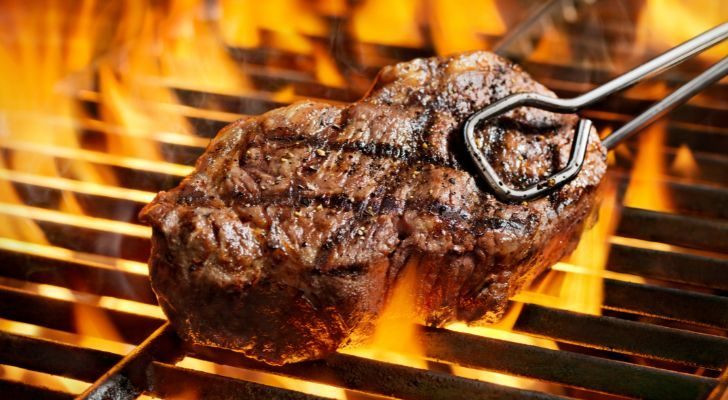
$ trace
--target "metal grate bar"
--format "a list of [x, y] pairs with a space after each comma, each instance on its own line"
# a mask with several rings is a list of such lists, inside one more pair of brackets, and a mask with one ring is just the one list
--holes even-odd
[[149, 304], [157, 304], [156, 298], [150, 287], [148, 276], [124, 271], [119, 269], [103, 268], [71, 260], [65, 260], [53, 259], [31, 254], [16, 253], [8, 250], [0, 249], [0, 276], [33, 282], [59, 286], [94, 294], [126, 299]]
[[[728, 188], [725, 188], [702, 183], [689, 182], [681, 181], [679, 177], [674, 178], [666, 177], [662, 179], [657, 178], [652, 182], [656, 182], [663, 186], [670, 195], [670, 201], [676, 212], [684, 213], [684, 215], [690, 215], [713, 218], [728, 219]], [[625, 171], [612, 171], [617, 178], [616, 181], [619, 186], [620, 193], [624, 193], [630, 183], [630, 175]], [[669, 158], [665, 161], [669, 162]]]
[[57, 391], [51, 389], [40, 387], [18, 382], [10, 381], [0, 378], [0, 391], [4, 398], [16, 400], [37, 400], [41, 399], [46, 400], [72, 400], [75, 396], [71, 394]]
[[191, 356], [237, 367], [283, 375], [371, 393], [406, 399], [446, 399], [457, 398], [480, 399], [557, 399], [562, 397], [506, 387], [490, 383], [459, 377], [446, 373], [409, 367], [338, 353], [321, 360], [276, 367], [246, 359], [232, 351], [208, 347], [193, 346], [189, 349]]
[[258, 115], [270, 110], [288, 105], [289, 103], [251, 96], [247, 94], [232, 95], [228, 94], [210, 92], [191, 89], [185, 89], [175, 88], [174, 90], [182, 103], [198, 108], [209, 109], [251, 115]]
[[702, 334], [671, 328], [603, 316], [595, 316], [550, 308], [532, 304], [525, 304], [514, 327], [515, 330], [559, 341], [628, 354], [666, 360], [689, 365], [705, 367], [719, 370], [728, 364], [728, 338]]
[[[290, 74], [315, 80], [315, 60], [313, 55], [305, 53], [297, 53], [293, 51], [266, 47], [249, 48], [229, 47], [228, 51], [234, 60], [245, 65], [246, 70], [252, 66], [272, 67]], [[358, 54], [377, 55], [373, 57], [349, 57], [351, 71], [345, 71], [364, 75], [368, 79], [374, 78], [381, 67], [394, 63], [405, 61], [420, 57], [429, 57], [435, 55], [435, 50], [427, 47], [417, 48], [376, 43], [354, 42], [344, 43], [345, 48], [347, 44]], [[518, 62], [527, 71], [535, 76], [558, 85], [559, 82], [605, 82], [616, 75], [613, 71], [596, 64], [586, 66], [560, 63], [537, 61], [525, 59]], [[660, 78], [672, 85], [685, 84], [690, 78], [681, 70], [670, 70]], [[728, 88], [726, 84], [717, 84], [721, 88]], [[483, 38], [496, 39], [482, 34]], [[362, 63], [361, 58], [367, 58]], [[347, 56], [341, 53], [342, 58]]]
[[[74, 318], [76, 308], [79, 303], [41, 296], [22, 290], [0, 286], [0, 317], [11, 320], [28, 323], [45, 327], [74, 333], [78, 333]], [[84, 304], [83, 306], [105, 314], [118, 330], [124, 341], [134, 344], [140, 343], [165, 321], [152, 317], [104, 308], [88, 304]]]
[[148, 260], [150, 252], [150, 243], [149, 239], [117, 233], [65, 224], [57, 222], [41, 221], [33, 219], [44, 232], [48, 241], [57, 246], [76, 251], [91, 253], [111, 257], [115, 257], [144, 262]]
[[728, 298], [724, 297], [650, 285], [604, 279], [604, 298], [603, 308], [620, 311], [674, 320], [724, 329], [728, 329]]
[[165, 323], [148, 336], [143, 342], [118, 362], [78, 397], [82, 399], [134, 399], [141, 392], [140, 388], [146, 388], [154, 386], [149, 383], [149, 366], [155, 359], [167, 362], [177, 361], [183, 357], [180, 341], [173, 332], [168, 322]]
[[455, 363], [474, 368], [487, 369], [514, 375], [530, 377], [554, 382], [569, 386], [600, 392], [647, 399], [696, 399], [705, 397], [716, 384], [716, 380], [595, 357], [564, 351], [554, 350], [442, 330], [429, 329], [424, 332], [424, 347], [428, 356], [438, 360]]
[[728, 277], [725, 273], [728, 269], [728, 260], [691, 254], [673, 252], [627, 246], [620, 244], [612, 244], [607, 264], [609, 270], [629, 274], [637, 275], [645, 277], [719, 289], [728, 289]]
[[11, 182], [19, 193], [31, 193], [27, 196], [22, 196], [24, 204], [28, 206], [54, 209], [58, 209], [64, 192], [68, 192], [73, 193], [75, 198], [83, 208], [85, 215], [97, 218], [101, 218], [127, 222], [134, 221], [139, 212], [145, 203], [120, 197], [114, 197], [84, 193], [69, 189], [60, 189], [32, 184], [16, 182]]
[[[0, 148], [4, 151], [20, 151], [53, 157], [57, 163], [59, 171], [71, 170], [65, 167], [73, 163], [82, 162], [101, 168], [109, 168], [117, 178], [120, 187], [145, 191], [158, 191], [160, 187], [166, 189], [176, 186], [184, 176], [191, 172], [190, 167], [177, 164], [165, 163], [155, 163], [156, 165], [141, 165], [140, 161], [145, 162], [149, 160], [126, 158], [126, 163], [122, 165], [110, 161], [110, 157], [103, 158], [106, 154], [98, 152], [92, 152], [75, 154], [64, 154], [65, 148], [50, 148], [42, 149], [39, 145], [24, 143], [20, 146], [1, 143]], [[180, 172], [166, 171], [171, 168], [157, 168], [158, 165], [171, 165]], [[86, 157], [89, 153], [93, 154], [93, 157]], [[186, 171], [181, 171], [182, 167]]]
[[[36, 255], [0, 250], [0, 276], [60, 286], [95, 294], [110, 296], [156, 305], [156, 299], [148, 284], [148, 278], [143, 275], [110, 268], [101, 268], [70, 260], [51, 259]], [[728, 301], [722, 297], [608, 279], [605, 279], [605, 308], [661, 317], [711, 326], [728, 328]]]
[[22, 335], [0, 332], [0, 346], [3, 350], [0, 354], [0, 363], [71, 378], [87, 382], [92, 382], [101, 376], [106, 371], [113, 367], [122, 358], [120, 355], [103, 351], [85, 348], [46, 339], [41, 339]]
[[[696, 184], [689, 184], [677, 182], [672, 182], [666, 185], [671, 195], [671, 200], [676, 209], [702, 216], [717, 218], [728, 219], [728, 188], [721, 188], [712, 186]], [[725, 168], [728, 169], [728, 163]]]
[[[714, 184], [718, 187], [724, 187], [728, 182], [728, 158], [721, 154], [714, 154], [728, 152], [728, 147], [720, 148], [717, 144], [710, 150], [714, 153], [694, 152], [692, 155], [696, 165], [696, 169], [692, 171], [689, 179], [693, 179], [709, 183]], [[684, 145], [684, 143], [674, 139], [669, 132], [666, 139], [675, 142], [674, 148], [665, 148], [661, 150], [663, 161], [663, 165], [668, 166], [673, 165], [678, 153], [677, 148]], [[617, 153], [617, 162], [615, 166], [621, 169], [630, 170], [634, 163], [634, 158], [626, 157], [621, 157]], [[633, 141], [623, 144], [632, 154], [637, 154], [640, 149], [639, 143]], [[672, 168], [668, 168], [662, 172], [665, 176], [673, 176], [679, 179], [686, 179], [686, 177]], [[704, 140], [711, 141], [710, 135], [698, 133], [695, 136], [704, 136]], [[614, 124], [605, 124], [601, 126], [608, 126]]]
[[[728, 168], [728, 160], [724, 156], [725, 151], [728, 147], [728, 134], [719, 132], [683, 128], [677, 126], [673, 123], [668, 129], [667, 146], [678, 147], [688, 142], [693, 150], [700, 150], [711, 154], [695, 154], [694, 156], [700, 167], [697, 172], [698, 177], [720, 183], [725, 183], [728, 179], [725, 172]], [[217, 107], [221, 104], [239, 103], [244, 112], [250, 107], [267, 110], [289, 103], [283, 102], [275, 102], [264, 106], [260, 102], [271, 102], [263, 98], [244, 95], [237, 95], [214, 93], [190, 89], [179, 89], [187, 93], [186, 100], [194, 107]], [[161, 141], [159, 145], [168, 161], [189, 164], [201, 153], [204, 146], [202, 143], [194, 145]], [[219, 120], [183, 114], [196, 129], [196, 137], [212, 138], [223, 126], [229, 123], [229, 119]], [[611, 126], [632, 116], [599, 111], [588, 110], [582, 113], [593, 120], [600, 126]], [[123, 135], [124, 129], [105, 129], [100, 131], [98, 127], [84, 133], [98, 135], [100, 140], [107, 134]], [[93, 93], [86, 93], [82, 101], [90, 106], [94, 106], [97, 95]], [[675, 154], [674, 150], [667, 149], [665, 153], [669, 161]], [[243, 114], [229, 114], [234, 116], [243, 117], [247, 112]], [[694, 143], [697, 147], [702, 144], [703, 148], [692, 147]], [[198, 108], [191, 108], [195, 110], [203, 110]], [[711, 143], [706, 148], [705, 143]], [[635, 150], [634, 143], [631, 147]]]
[[728, 222], [714, 219], [706, 219], [679, 215], [662, 212], [627, 207], [622, 210], [622, 217], [616, 233], [623, 236], [705, 250], [709, 250], [728, 253]]
[[[148, 393], [161, 398], [177, 398], [181, 396], [192, 398], [217, 399], [270, 399], [293, 400], [321, 400], [326, 398], [260, 384], [174, 366], [169, 364], [153, 362], [149, 370], [149, 378], [151, 382]], [[88, 397], [92, 400], [96, 397]], [[124, 399], [129, 397], [118, 397]]]
[[666, 146], [677, 147], [684, 145], [695, 151], [710, 153], [715, 153], [723, 159], [725, 159], [726, 149], [728, 149], [728, 131], [713, 127], [707, 130], [703, 127], [699, 129], [693, 126], [687, 126], [674, 124], [668, 127], [665, 143]]

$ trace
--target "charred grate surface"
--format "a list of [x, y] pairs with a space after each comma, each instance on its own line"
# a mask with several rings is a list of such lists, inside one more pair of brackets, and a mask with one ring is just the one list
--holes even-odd
[[[42, 245], [0, 236], [0, 370], [8, 368], [60, 377], [85, 384], [85, 390], [74, 391], [45, 386], [36, 379], [0, 379], [0, 396], [15, 399], [133, 399], [142, 394], [159, 397], [320, 399], [324, 397], [275, 384], [277, 377], [343, 388], [348, 399], [392, 397], [406, 399], [552, 399], [569, 398], [720, 399], [728, 383], [728, 154], [727, 84], [719, 83], [704, 92], [708, 101], [691, 103], [674, 112], [665, 123], [663, 146], [657, 158], [667, 167], [654, 176], [671, 195], [669, 212], [623, 205], [604, 271], [556, 266], [547, 278], [597, 278], [603, 294], [600, 316], [540, 301], [538, 296], [513, 301], [513, 308], [521, 308], [511, 330], [533, 340], [525, 343], [422, 326], [424, 359], [433, 368], [413, 367], [340, 352], [324, 360], [274, 367], [249, 360], [228, 350], [181, 344], [160, 314], [143, 268], [150, 251], [147, 233], [136, 221], [136, 213], [156, 192], [176, 186], [217, 131], [231, 121], [308, 97], [337, 104], [361, 98], [380, 66], [435, 53], [433, 42], [426, 39], [420, 48], [361, 41], [343, 27], [351, 23], [342, 16], [328, 16], [329, 34], [307, 34], [305, 39], [327, 51], [346, 81], [342, 86], [322, 82], [316, 74], [317, 55], [276, 47], [275, 32], [260, 30], [265, 40], [256, 48], [227, 47], [228, 53], [249, 80], [250, 88], [243, 93], [223, 93], [147, 78], [149, 90], [167, 90], [179, 104], [144, 103], [163, 117], [181, 118], [191, 129], [183, 134], [148, 132], [141, 136], [128, 127], [108, 125], [103, 117], [104, 98], [98, 86], [72, 94], [85, 114], [70, 124], [83, 151], [0, 140], [0, 152], [51, 158], [61, 172], [61, 177], [34, 176], [0, 168], [0, 180], [17, 192], [23, 207], [0, 203], [0, 215], [11, 223], [35, 223], [46, 237]], [[526, 57], [520, 62], [535, 78], [562, 96], [579, 94], [616, 74], [607, 64], [596, 62], [588, 66]], [[599, 104], [584, 112], [599, 128], [616, 128], [655, 101], [638, 96], [624, 95]], [[635, 51], [624, 43], [624, 17], [603, 2], [577, 2], [577, 10], [600, 14], [599, 35], [614, 43], [613, 57], [627, 57]], [[631, 173], [642, 143], [633, 139], [614, 155], [611, 173], [620, 199], [632, 182]], [[105, 143], [132, 139], [137, 146], [159, 149], [159, 159], [120, 157], [105, 152]], [[458, 368], [499, 373], [533, 383], [532, 389], [514, 388], [456, 372]], [[572, 51], [588, 51], [599, 44], [578, 21], [566, 25]], [[656, 83], [669, 90], [689, 80], [704, 66], [692, 64], [663, 76]], [[71, 171], [79, 161], [114, 177], [103, 184], [88, 185]], [[688, 175], [676, 169], [683, 147], [690, 149], [695, 168]], [[59, 211], [66, 195], [74, 198], [84, 219]], [[82, 327], [78, 321], [100, 315], [112, 330]], [[184, 357], [213, 365], [215, 373], [185, 367]], [[94, 340], [123, 346], [100, 350]], [[482, 35], [484, 43], [497, 43], [502, 37]], [[267, 376], [264, 384], [245, 377]], [[523, 40], [536, 43], [531, 31]], [[232, 369], [248, 374], [224, 373]]]

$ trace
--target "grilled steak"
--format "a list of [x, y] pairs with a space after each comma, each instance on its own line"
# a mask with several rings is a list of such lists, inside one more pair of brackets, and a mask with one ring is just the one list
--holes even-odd
[[[593, 130], [584, 167], [577, 178], [546, 198], [517, 204], [499, 203], [482, 183], [463, 148], [462, 125], [469, 115], [498, 99], [515, 92], [552, 93], [510, 62], [482, 51], [441, 58], [418, 59], [384, 68], [369, 94], [359, 102], [341, 106], [306, 101], [231, 123], [219, 133], [196, 164], [196, 170], [177, 187], [161, 194], [141, 212], [141, 219], [153, 227], [153, 252], [150, 262], [151, 280], [160, 304], [181, 336], [195, 343], [226, 347], [274, 365], [322, 357], [340, 347], [365, 340], [404, 268], [417, 268], [416, 308], [423, 321], [437, 327], [452, 321], [489, 322], [499, 319], [509, 298], [533, 277], [573, 249], [594, 205], [596, 189], [606, 169], [605, 152]], [[533, 184], [566, 164], [577, 117], [520, 108], [478, 127], [478, 143], [505, 182], [517, 187]]]

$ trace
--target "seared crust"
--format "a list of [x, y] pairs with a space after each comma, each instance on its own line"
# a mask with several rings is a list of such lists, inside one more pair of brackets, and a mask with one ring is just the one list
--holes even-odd
[[[595, 191], [605, 171], [605, 151], [593, 130], [584, 167], [576, 179], [546, 198], [520, 204], [501, 204], [483, 185], [463, 149], [461, 126], [471, 113], [513, 92], [537, 92], [554, 96], [515, 65], [490, 53], [472, 52], [445, 58], [418, 59], [384, 68], [368, 96], [358, 102], [343, 107], [305, 101], [232, 123], [220, 132], [197, 163], [196, 170], [176, 188], [159, 194], [141, 213], [142, 220], [153, 227], [153, 249], [150, 265], [151, 282], [165, 312], [181, 336], [196, 343], [232, 348], [273, 365], [321, 357], [341, 347], [365, 339], [407, 260], [415, 260], [418, 277], [417, 307], [424, 321], [437, 327], [451, 321], [490, 322], [500, 317], [509, 298], [534, 276], [572, 250], [595, 203]], [[477, 135], [485, 153], [503, 179], [511, 185], [524, 187], [565, 166], [577, 117], [519, 108], [478, 128]]]

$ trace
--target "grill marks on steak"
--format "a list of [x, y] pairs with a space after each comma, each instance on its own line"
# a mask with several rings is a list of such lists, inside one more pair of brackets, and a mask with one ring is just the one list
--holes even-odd
[[[576, 179], [548, 198], [522, 204], [502, 204], [481, 187], [462, 147], [461, 125], [476, 110], [510, 93], [528, 91], [552, 94], [515, 66], [489, 53], [476, 52], [445, 58], [420, 59], [384, 68], [368, 97], [345, 107], [303, 102], [233, 123], [221, 131], [198, 162], [195, 172], [176, 188], [160, 195], [142, 211], [141, 218], [153, 226], [153, 253], [150, 262], [151, 282], [168, 317], [183, 337], [199, 343], [233, 348], [272, 364], [321, 357], [345, 345], [366, 339], [401, 270], [408, 263], [418, 269], [417, 308], [428, 324], [441, 325], [453, 320], [490, 321], [497, 319], [508, 300], [526, 281], [573, 249], [594, 201], [595, 190], [605, 170], [604, 152], [594, 131], [584, 168]], [[566, 163], [577, 117], [529, 109], [519, 109], [480, 127], [476, 134], [492, 164], [507, 182], [518, 187], [538, 181]]]

